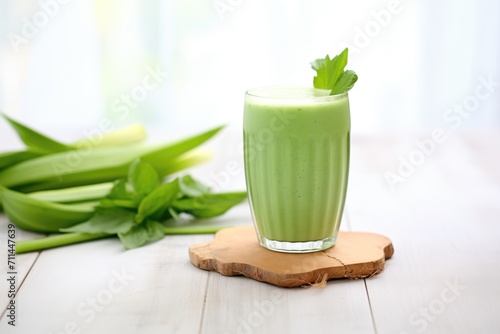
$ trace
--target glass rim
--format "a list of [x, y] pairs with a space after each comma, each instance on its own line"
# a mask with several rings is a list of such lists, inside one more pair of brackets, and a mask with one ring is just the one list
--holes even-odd
[[[244, 95], [253, 98], [264, 99], [287, 100], [293, 100], [297, 101], [306, 100], [335, 100], [343, 98], [348, 96], [348, 91], [332, 95], [327, 94], [332, 90], [324, 89], [320, 89], [312, 87], [302, 86], [264, 86], [246, 90]], [[325, 95], [304, 95], [300, 96], [296, 95], [276, 94], [264, 94], [264, 92], [278, 91], [282, 90], [283, 92], [292, 90], [315, 91], [325, 93]]]

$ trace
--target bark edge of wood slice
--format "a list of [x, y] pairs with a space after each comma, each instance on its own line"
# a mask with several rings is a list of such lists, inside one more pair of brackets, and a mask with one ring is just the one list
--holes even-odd
[[258, 244], [256, 234], [253, 226], [242, 226], [223, 229], [215, 234], [215, 238], [208, 242], [191, 245], [189, 249], [190, 262], [198, 268], [210, 271], [215, 271], [225, 276], [231, 276], [242, 275], [249, 278], [282, 287], [292, 287], [308, 285], [324, 286], [328, 280], [344, 278], [355, 279], [370, 277], [380, 273], [384, 268], [386, 259], [392, 257], [394, 250], [391, 240], [385, 236], [373, 233], [340, 231], [335, 246], [326, 250], [311, 253], [295, 254], [277, 252], [268, 250]]

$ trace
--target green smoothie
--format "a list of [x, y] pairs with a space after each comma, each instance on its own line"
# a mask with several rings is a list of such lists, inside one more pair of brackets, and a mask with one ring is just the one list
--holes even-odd
[[328, 248], [334, 244], [341, 221], [345, 201], [348, 177], [350, 137], [350, 113], [347, 93], [329, 96], [329, 91], [307, 88], [262, 88], [248, 91], [245, 98], [244, 117], [244, 136], [245, 170], [248, 193], [254, 222], [261, 245], [274, 250], [297, 252], [313, 251]]

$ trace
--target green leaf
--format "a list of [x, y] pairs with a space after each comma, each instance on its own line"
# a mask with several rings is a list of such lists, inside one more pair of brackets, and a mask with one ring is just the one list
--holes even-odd
[[114, 200], [105, 198], [100, 201], [99, 206], [105, 208], [109, 208], [118, 207], [128, 209], [136, 210], [139, 202], [134, 200], [120, 200], [118, 199]]
[[158, 174], [151, 164], [142, 162], [137, 158], [130, 166], [128, 174], [128, 183], [132, 186], [136, 193], [140, 195], [144, 195], [148, 194], [154, 190], [160, 183]]
[[332, 59], [327, 55], [324, 59], [318, 59], [311, 63], [312, 68], [317, 71], [317, 75], [314, 79], [314, 87], [322, 89], [330, 89], [333, 87], [340, 76], [347, 63], [347, 48], [341, 54], [337, 56]]
[[328, 74], [328, 63], [331, 61], [328, 55], [323, 59], [317, 59], [311, 63], [312, 69], [316, 71], [316, 75], [313, 79], [313, 87], [320, 89], [327, 89], [332, 86], [329, 80], [330, 78]]
[[143, 193], [142, 195], [134, 193], [128, 189], [129, 187], [128, 183], [124, 179], [114, 182], [113, 187], [110, 192], [105, 198], [101, 199], [100, 204], [101, 207], [119, 207], [131, 209], [137, 209], [141, 200], [146, 196]]
[[5, 115], [3, 116], [9, 123], [17, 133], [20, 138], [24, 143], [27, 146], [34, 151], [46, 154], [50, 153], [54, 153], [67, 151], [71, 149], [70, 147], [46, 136], [27, 127]]
[[118, 199], [123, 200], [132, 199], [135, 197], [133, 193], [127, 189], [127, 183], [125, 179], [122, 179], [115, 182], [111, 190], [107, 196], [106, 197], [110, 199]]
[[126, 233], [119, 233], [118, 236], [126, 249], [131, 249], [139, 247], [147, 243], [162, 239], [165, 234], [163, 225], [157, 221], [147, 220], [145, 222], [135, 226]]
[[48, 233], [57, 232], [62, 228], [66, 228], [85, 221], [91, 218], [95, 210], [93, 206], [85, 205], [86, 206], [54, 203], [43, 201], [32, 197], [28, 195], [7, 189], [0, 185], [0, 195], [4, 211], [11, 221], [19, 228], [35, 232]]
[[354, 71], [348, 70], [341, 75], [341, 76], [332, 90], [331, 95], [339, 94], [350, 90], [354, 85], [358, 78]]
[[147, 220], [144, 226], [146, 228], [149, 237], [148, 242], [151, 242], [159, 240], [163, 238], [165, 234], [165, 229], [164, 225], [159, 222], [151, 220]]
[[348, 50], [347, 48], [342, 51], [343, 52], [332, 59], [327, 55], [324, 59], [318, 59], [311, 63], [312, 68], [316, 71], [316, 75], [313, 80], [314, 87], [320, 89], [330, 89], [331, 91], [330, 95], [333, 95], [345, 92], [351, 89], [358, 78], [353, 71], [344, 71], [345, 66], [347, 65], [348, 57]]
[[23, 150], [21, 151], [14, 151], [10, 152], [0, 153], [0, 170], [16, 164], [26, 160], [27, 160], [43, 155], [40, 153], [28, 150]]
[[247, 194], [246, 192], [235, 192], [231, 193], [209, 194], [198, 197], [181, 199], [174, 202], [172, 206], [176, 211], [190, 214], [198, 218], [210, 218], [221, 215], [237, 204], [241, 202], [246, 198]]
[[177, 197], [180, 191], [178, 179], [176, 179], [169, 183], [163, 184], [158, 187], [145, 197], [141, 202], [138, 209], [138, 213], [136, 216], [136, 222], [140, 223], [147, 218], [158, 219], [163, 213], [166, 210], [171, 206], [173, 202]]
[[111, 234], [120, 233], [124, 233], [130, 230], [134, 225], [134, 220], [135, 212], [124, 209], [114, 207], [116, 208], [98, 208], [93, 216], [87, 221], [76, 225], [69, 228], [61, 229], [62, 232], [98, 233], [106, 233]]
[[13, 165], [0, 171], [0, 184], [12, 188], [26, 192], [54, 189], [113, 181], [120, 178], [126, 177], [130, 165], [136, 158], [140, 157], [142, 162], [151, 163], [159, 172], [161, 177], [206, 161], [208, 157], [205, 153], [187, 152], [201, 144], [216, 134], [222, 128], [220, 127], [208, 131], [171, 144], [154, 145], [136, 144], [113, 147], [96, 147], [83, 156], [77, 151], [62, 152], [39, 157]]
[[141, 161], [146, 162], [151, 164], [157, 168], [165, 165], [167, 161], [184, 153], [200, 145], [212, 137], [220, 131], [224, 126], [220, 126], [205, 132], [185, 139], [171, 144], [165, 147], [157, 149], [153, 152], [141, 155]]
[[184, 195], [190, 197], [198, 197], [210, 193], [210, 188], [202, 183], [196, 180], [189, 175], [185, 175], [179, 179], [179, 185], [182, 195]]

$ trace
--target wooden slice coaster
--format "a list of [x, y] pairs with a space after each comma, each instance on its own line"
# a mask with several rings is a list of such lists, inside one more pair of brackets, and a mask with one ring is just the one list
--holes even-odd
[[256, 234], [253, 226], [244, 226], [224, 229], [216, 233], [214, 240], [209, 242], [192, 245], [189, 250], [190, 259], [193, 265], [204, 270], [216, 271], [223, 275], [228, 276], [242, 275], [260, 281], [283, 287], [291, 287], [321, 283], [331, 279], [343, 278], [356, 279], [368, 277], [378, 274], [384, 269], [385, 261], [393, 255], [394, 250], [390, 239], [381, 235], [362, 232], [340, 232], [335, 246], [324, 251], [300, 254], [281, 253], [268, 250], [258, 244]]

